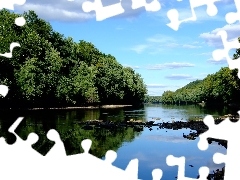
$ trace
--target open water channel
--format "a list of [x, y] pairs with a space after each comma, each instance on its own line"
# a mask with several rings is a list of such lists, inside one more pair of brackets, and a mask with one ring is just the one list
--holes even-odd
[[68, 155], [73, 154], [77, 154], [83, 152], [81, 148], [81, 140], [88, 138], [92, 140], [91, 154], [103, 159], [107, 150], [113, 150], [117, 152], [117, 158], [113, 165], [123, 169], [125, 169], [130, 161], [137, 157], [139, 161], [139, 171], [138, 173], [139, 179], [148, 180], [152, 180], [152, 169], [159, 168], [163, 170], [163, 175], [162, 180], [172, 180], [176, 179], [178, 167], [176, 166], [171, 167], [166, 164], [166, 158], [169, 154], [178, 157], [185, 156], [186, 159], [185, 172], [186, 177], [197, 178], [198, 170], [201, 166], [208, 166], [210, 171], [223, 168], [224, 164], [215, 164], [212, 159], [213, 154], [217, 152], [226, 154], [226, 149], [217, 143], [213, 142], [205, 152], [198, 149], [197, 144], [199, 139], [191, 140], [184, 138], [183, 133], [188, 135], [192, 129], [180, 129], [176, 130], [168, 129], [160, 129], [157, 125], [151, 128], [145, 127], [141, 130], [137, 130], [131, 127], [119, 129], [110, 129], [96, 128], [92, 130], [84, 130], [79, 122], [90, 120], [100, 120], [117, 122], [131, 120], [129, 119], [148, 121], [154, 121], [157, 123], [177, 121], [185, 121], [203, 118], [207, 115], [222, 116], [226, 114], [237, 114], [237, 110], [231, 110], [226, 108], [208, 109], [198, 106], [191, 105], [185, 106], [155, 105], [146, 105], [142, 108], [135, 109], [131, 107], [111, 109], [96, 109], [64, 110], [46, 110], [24, 111], [1, 111], [0, 122], [1, 127], [0, 136], [4, 136], [9, 143], [14, 142], [14, 137], [7, 133], [7, 130], [16, 119], [21, 116], [24, 117], [24, 121], [19, 126], [16, 131], [21, 138], [26, 139], [29, 133], [34, 132], [38, 134], [40, 139], [34, 146], [36, 150], [45, 155], [54, 144], [46, 138], [46, 133], [51, 129], [56, 129], [59, 133], [64, 144]]

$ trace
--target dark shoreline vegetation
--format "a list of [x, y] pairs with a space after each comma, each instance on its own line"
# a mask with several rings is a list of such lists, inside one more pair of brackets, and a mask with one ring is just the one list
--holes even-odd
[[1, 43], [0, 45], [1, 53], [9, 52], [9, 47], [12, 42], [18, 42], [21, 47], [15, 47], [13, 51], [13, 58], [8, 58], [0, 57], [1, 64], [0, 71], [0, 83], [8, 86], [10, 90], [6, 97], [0, 99], [1, 108], [55, 108], [111, 105], [135, 105], [142, 104], [147, 90], [143, 80], [140, 75], [131, 68], [121, 66], [113, 55], [101, 53], [92, 43], [81, 40], [75, 43], [71, 37], [66, 38], [61, 34], [53, 30], [49, 23], [39, 18], [34, 11], [25, 12], [23, 15], [26, 20], [26, 25], [20, 27], [14, 24], [15, 18], [21, 16], [6, 10], [1, 10], [0, 13], [1, 26], [0, 31]]

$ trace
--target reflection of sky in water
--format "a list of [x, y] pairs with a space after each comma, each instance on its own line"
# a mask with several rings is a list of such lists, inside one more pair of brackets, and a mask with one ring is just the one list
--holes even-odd
[[[185, 173], [187, 177], [196, 178], [198, 174], [198, 169], [202, 166], [208, 166], [211, 172], [224, 166], [222, 165], [218, 165], [213, 162], [212, 157], [215, 152], [226, 153], [226, 149], [214, 142], [210, 145], [208, 150], [204, 151], [199, 150], [197, 146], [198, 138], [194, 141], [183, 138], [183, 133], [189, 134], [190, 129], [171, 130], [167, 129], [157, 129], [157, 127], [153, 127], [152, 131], [145, 127], [143, 132], [131, 142], [127, 143], [124, 141], [122, 147], [117, 150], [117, 158], [113, 165], [123, 169], [125, 169], [131, 159], [138, 158], [139, 160], [139, 178], [145, 180], [152, 180], [151, 174], [153, 169], [160, 168], [163, 170], [163, 176], [162, 180], [174, 180], [177, 175], [177, 166], [172, 167], [166, 165], [166, 157], [169, 155], [173, 155], [177, 157], [185, 156], [186, 160], [186, 171]], [[51, 121], [50, 120], [55, 119], [58, 125], [56, 126], [64, 124], [64, 127], [69, 128], [72, 122], [87, 121], [85, 120], [95, 119], [117, 121], [122, 121], [123, 119], [148, 120], [148, 121], [155, 120], [154, 118], [162, 118], [156, 121], [158, 123], [172, 121], [186, 120], [192, 117], [204, 117], [208, 114], [217, 114], [222, 115], [232, 113], [219, 110], [210, 110], [193, 106], [177, 106], [151, 105], [139, 110], [135, 110], [130, 108], [122, 109], [123, 108], [115, 109], [87, 110], [69, 111], [55, 111], [46, 118], [46, 114], [39, 112], [34, 115], [35, 120], [30, 114], [26, 119], [30, 116], [31, 123], [41, 123], [43, 119], [48, 125]], [[190, 167], [189, 165], [193, 165], [195, 167]]]
[[[186, 129], [176, 131], [172, 130], [158, 130], [155, 126], [152, 131], [149, 131], [147, 127], [142, 134], [131, 143], [126, 143], [117, 151], [118, 155], [117, 160], [113, 164], [118, 167], [124, 169], [126, 168], [130, 160], [135, 158], [139, 158], [139, 178], [144, 180], [151, 179], [151, 173], [153, 169], [158, 168], [163, 169], [163, 180], [171, 179], [175, 179], [175, 176], [177, 176], [177, 166], [172, 167], [166, 165], [166, 157], [171, 154], [177, 157], [185, 156], [186, 160], [186, 168], [185, 173], [187, 177], [196, 178], [198, 174], [198, 169], [202, 166], [208, 166], [210, 169], [210, 171], [215, 170], [224, 166], [222, 165], [218, 165], [213, 163], [212, 157], [215, 152], [227, 153], [225, 148], [213, 143], [210, 145], [208, 150], [204, 151], [199, 150], [197, 146], [198, 138], [194, 141], [186, 139], [182, 137], [182, 133], [189, 133], [189, 129], [185, 130]], [[193, 165], [195, 167], [190, 167], [189, 165]]]

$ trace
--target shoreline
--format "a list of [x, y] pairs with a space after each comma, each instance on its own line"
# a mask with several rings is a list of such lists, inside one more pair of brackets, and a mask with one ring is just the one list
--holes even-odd
[[107, 109], [120, 108], [127, 107], [131, 107], [134, 105], [102, 105], [100, 106], [87, 106], [71, 107], [60, 107], [44, 108], [14, 108], [0, 109], [3, 110], [67, 110], [82, 109]]

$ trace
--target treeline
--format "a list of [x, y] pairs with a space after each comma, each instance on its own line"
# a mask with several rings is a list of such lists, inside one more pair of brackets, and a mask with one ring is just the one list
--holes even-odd
[[144, 103], [149, 104], [156, 104], [161, 103], [161, 96], [152, 96], [146, 95], [145, 98]]
[[[1, 105], [12, 107], [26, 106], [27, 107], [47, 107], [88, 105], [115, 104], [137, 104], [142, 103], [147, 92], [146, 87], [140, 75], [131, 68], [127, 68], [118, 63], [115, 57], [100, 52], [92, 43], [84, 41], [74, 42], [72, 38], [63, 35], [53, 30], [50, 24], [42, 19], [40, 19], [34, 11], [24, 12], [22, 15], [13, 13], [4, 9], [0, 11], [0, 22], [1, 20], [0, 35], [1, 40], [0, 47], [0, 53], [9, 52], [9, 47], [12, 42], [17, 42], [22, 46], [14, 48], [12, 58], [5, 58], [0, 55], [0, 84], [6, 85], [11, 89], [5, 98], [1, 98]], [[15, 18], [22, 16], [26, 19], [26, 25], [21, 27], [14, 24]]]
[[229, 104], [240, 104], [240, 80], [237, 75], [238, 70], [231, 70], [227, 67], [223, 67], [217, 72], [208, 76], [202, 80], [197, 80], [192, 82], [181, 88], [174, 91], [165, 91], [162, 95], [162, 103], [169, 104], [192, 104], [199, 103], [203, 102], [207, 104], [216, 104], [220, 105]]

